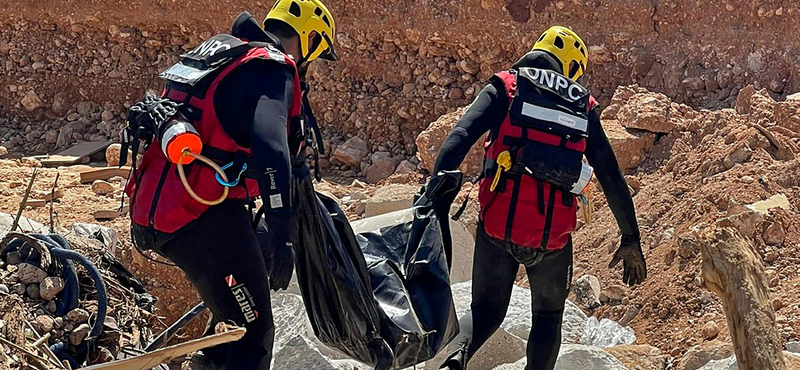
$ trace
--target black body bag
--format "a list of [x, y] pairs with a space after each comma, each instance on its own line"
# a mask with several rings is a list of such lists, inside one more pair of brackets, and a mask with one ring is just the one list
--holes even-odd
[[305, 306], [316, 336], [321, 342], [377, 369], [400, 369], [432, 359], [458, 332], [458, 323], [450, 289], [448, 258], [451, 248], [447, 210], [458, 192], [461, 184], [461, 174], [457, 172], [436, 176], [415, 203], [413, 220], [373, 231], [355, 235], [343, 212], [335, 201], [314, 191], [308, 170], [294, 174], [292, 200], [297, 224], [294, 242], [296, 249], [296, 271]]

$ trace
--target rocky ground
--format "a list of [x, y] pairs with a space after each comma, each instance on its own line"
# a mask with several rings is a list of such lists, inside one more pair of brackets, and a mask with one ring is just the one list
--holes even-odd
[[[772, 97], [784, 97], [798, 89], [798, 41], [773, 35], [797, 35], [797, 2], [786, 0], [759, 2], [722, 1], [699, 8], [693, 1], [591, 0], [475, 0], [440, 2], [393, 0], [365, 5], [358, 1], [329, 0], [328, 4], [337, 17], [340, 63], [321, 63], [310, 70], [311, 99], [333, 149], [356, 135], [365, 141], [357, 144], [371, 155], [326, 158], [323, 164], [334, 172], [375, 180], [399, 166], [410, 171], [417, 150], [415, 138], [432, 120], [470, 102], [492, 73], [505, 68], [522, 55], [547, 25], [558, 23], [573, 27], [587, 42], [591, 56], [589, 72], [592, 92], [606, 105], [618, 86], [636, 83], [690, 106], [708, 108], [731, 107], [739, 91], [749, 84], [765, 88]], [[194, 0], [180, 3], [161, 0], [107, 1], [39, 1], [35, 4], [6, 0], [0, 2], [0, 139], [11, 152], [53, 153], [79, 140], [117, 137], [125, 108], [141, 97], [145, 89], [160, 89], [157, 73], [177, 60], [177, 56], [213, 33], [227, 30], [234, 15], [245, 8], [262, 18], [272, 1]], [[71, 9], [67, 16], [58, 9]]]

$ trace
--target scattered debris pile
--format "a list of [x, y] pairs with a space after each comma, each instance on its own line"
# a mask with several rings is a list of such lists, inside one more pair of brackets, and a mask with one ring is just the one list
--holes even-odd
[[71, 233], [65, 238], [58, 234], [34, 234], [15, 232], [3, 233], [4, 237], [0, 243], [0, 307], [0, 362], [12, 369], [25, 368], [27, 363], [40, 369], [78, 368], [88, 364], [104, 363], [138, 353], [149, 341], [154, 331], [162, 326], [153, 312], [156, 298], [147, 293], [142, 283], [131, 274], [109, 251], [117, 242], [115, 231], [101, 226], [75, 223]]

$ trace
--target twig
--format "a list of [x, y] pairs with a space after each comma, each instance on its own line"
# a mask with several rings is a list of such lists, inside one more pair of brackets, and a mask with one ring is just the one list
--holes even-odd
[[68, 369], [69, 370], [73, 370], [69, 362], [70, 361], [64, 360], [63, 361], [64, 368]]
[[53, 185], [51, 189], [51, 193], [50, 210], [49, 214], [50, 232], [53, 233], [55, 232], [54, 227], [53, 216], [53, 212], [55, 196], [55, 192], [60, 174], [60, 172], [57, 172]]
[[4, 344], [17, 350], [28, 356], [33, 359], [35, 359], [44, 363], [48, 363], [49, 360], [34, 353], [14, 343], [9, 341], [2, 337], [0, 337], [0, 343]]
[[14, 231], [18, 226], [24, 208], [31, 191], [34, 181], [38, 171], [38, 169], [34, 168], [29, 182], [26, 190], [24, 194], [18, 210], [18, 212], [11, 227], [10, 231]]
[[[52, 351], [46, 343], [40, 347], [46, 355], [52, 359], [51, 363], [55, 364], [61, 368], [65, 368], [61, 364], [60, 360]], [[25, 322], [28, 327], [35, 337], [41, 339], [40, 335], [30, 322], [26, 320]], [[51, 334], [47, 333], [48, 337]]]
[[45, 335], [35, 341], [32, 345], [32, 347], [37, 348], [43, 343], [50, 339], [51, 335], [50, 333], [46, 333]]

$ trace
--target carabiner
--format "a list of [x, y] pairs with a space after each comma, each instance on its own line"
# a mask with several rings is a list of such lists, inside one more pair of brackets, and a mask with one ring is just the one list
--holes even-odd
[[[214, 174], [218, 184], [219, 182], [222, 186], [230, 188], [238, 185], [240, 181], [242, 174], [246, 171], [247, 167], [247, 163], [243, 163], [241, 169], [235, 179], [227, 182], [222, 179], [219, 173]], [[235, 163], [231, 162], [221, 167], [222, 170], [224, 171], [231, 167]]]

